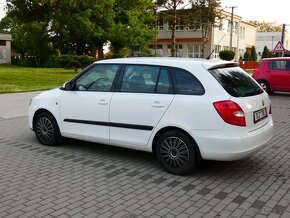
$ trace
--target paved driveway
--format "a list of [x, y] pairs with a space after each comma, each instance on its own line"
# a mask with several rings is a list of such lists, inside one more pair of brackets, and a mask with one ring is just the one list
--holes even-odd
[[[0, 217], [169, 217], [290, 217], [290, 95], [281, 94], [271, 96], [275, 127], [273, 139], [259, 152], [241, 161], [229, 162], [207, 162], [190, 175], [180, 177], [168, 174], [163, 171], [152, 154], [73, 140], [68, 140], [60, 147], [48, 147], [38, 144], [33, 134], [28, 128], [25, 109], [20, 107], [27, 106], [27, 100], [18, 108], [23, 113], [8, 113], [4, 116], [3, 95], [0, 96]], [[11, 94], [10, 99], [14, 104], [13, 108], [18, 105]]]

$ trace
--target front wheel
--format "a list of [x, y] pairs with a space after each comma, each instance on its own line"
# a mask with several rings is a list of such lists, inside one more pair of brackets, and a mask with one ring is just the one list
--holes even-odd
[[190, 137], [183, 133], [178, 131], [170, 131], [161, 135], [158, 140], [156, 146], [156, 154], [159, 161], [161, 165], [167, 172], [178, 175], [183, 175], [191, 172], [195, 168], [196, 164], [196, 153], [195, 146], [193, 141]]
[[60, 142], [61, 136], [59, 128], [57, 123], [55, 119], [51, 114], [47, 112], [43, 112], [43, 113], [38, 114], [35, 119], [34, 128], [35, 133], [38, 140], [41, 144], [51, 146], [56, 145]]

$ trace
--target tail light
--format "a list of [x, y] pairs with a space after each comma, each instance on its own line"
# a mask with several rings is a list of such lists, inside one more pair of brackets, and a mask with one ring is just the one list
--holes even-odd
[[226, 101], [221, 101], [213, 103], [214, 106], [217, 111], [223, 120], [227, 123], [238, 126], [246, 126], [246, 122], [244, 113], [240, 106], [236, 103], [232, 101], [228, 100]]

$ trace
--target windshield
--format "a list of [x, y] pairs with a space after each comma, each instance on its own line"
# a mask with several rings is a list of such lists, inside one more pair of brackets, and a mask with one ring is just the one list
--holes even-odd
[[229, 94], [235, 97], [241, 97], [252, 96], [257, 95], [263, 93], [263, 91], [261, 87], [245, 72], [239, 67], [229, 67], [225, 68], [218, 68], [210, 70], [209, 71], [214, 77], [222, 86]]

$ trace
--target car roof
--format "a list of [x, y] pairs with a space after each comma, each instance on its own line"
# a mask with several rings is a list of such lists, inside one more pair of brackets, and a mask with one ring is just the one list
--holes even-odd
[[209, 59], [211, 60], [199, 58], [185, 58], [165, 57], [133, 57], [131, 58], [124, 58], [108, 59], [95, 62], [96, 63], [104, 63], [125, 64], [135, 64], [152, 65], [167, 66], [178, 67], [182, 67], [186, 64], [195, 65], [202, 65], [207, 69], [221, 65], [227, 64], [230, 63], [237, 63], [235, 62], [229, 61], [225, 61], [218, 59]]
[[262, 61], [265, 60], [290, 60], [290, 57], [274, 57], [270, 58], [263, 58]]

